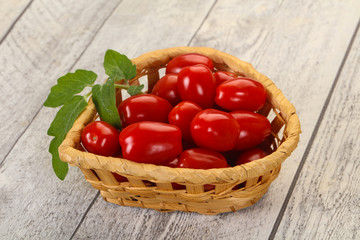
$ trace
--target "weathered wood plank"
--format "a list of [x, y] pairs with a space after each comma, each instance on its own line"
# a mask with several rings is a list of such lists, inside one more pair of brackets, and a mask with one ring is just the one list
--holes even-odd
[[280, 239], [360, 239], [360, 231], [359, 227], [360, 219], [360, 163], [359, 159], [360, 153], [360, 132], [359, 128], [360, 122], [360, 71], [359, 67], [360, 61], [360, 31], [357, 36], [333, 94], [315, 139], [293, 193], [283, 217], [275, 238]]
[[0, 0], [0, 43], [5, 36], [13, 25], [23, 12], [31, 1], [32, 0], [20, 0], [12, 1], [4, 0]]
[[[179, 213], [161, 214], [147, 210], [116, 207], [99, 200], [93, 206], [75, 236], [76, 240], [94, 234], [98, 237], [109, 238], [121, 236], [131, 239], [262, 239], [268, 238], [290, 185], [292, 179], [300, 161], [326, 98], [351, 38], [359, 17], [358, 10], [360, 6], [358, 1], [333, 2], [317, 1], [280, 1], [276, 2], [260, 1], [242, 1], [240, 6], [238, 1], [217, 1], [216, 5], [208, 18], [194, 39], [192, 45], [213, 47], [232, 54], [242, 59], [253, 63], [257, 69], [270, 77], [285, 94], [296, 107], [300, 116], [304, 133], [302, 134], [300, 146], [284, 164], [280, 176], [271, 186], [268, 194], [254, 206], [235, 213], [223, 214], [216, 216], [203, 216], [196, 214]], [[338, 33], [334, 35], [334, 29], [338, 29]]]
[[[58, 181], [51, 168], [50, 155], [47, 151], [50, 138], [46, 136], [46, 130], [55, 115], [56, 110], [43, 108], [36, 117], [14, 147], [0, 167], [0, 239], [15, 239], [19, 238], [40, 239], [51, 239], [56, 238], [65, 239], [70, 237], [96, 193], [84, 179], [82, 173], [75, 168], [70, 168], [69, 174], [64, 182]], [[196, 31], [212, 5], [213, 1], [204, 2], [200, 0], [194, 1], [190, 0], [184, 1], [129, 1], [122, 2], [105, 24], [74, 68], [80, 68], [91, 69], [99, 73], [99, 79], [103, 79], [102, 61], [106, 49], [111, 48], [124, 52], [130, 57], [134, 57], [144, 52], [174, 45], [186, 45]], [[57, 77], [67, 70], [60, 70], [66, 60], [70, 65], [72, 60], [68, 56], [64, 61], [52, 53], [53, 61], [60, 66], [51, 65], [56, 73], [47, 72], [48, 79], [38, 77], [40, 73], [37, 69], [26, 77], [36, 83], [43, 81], [45, 86], [38, 92], [44, 100], [51, 85], [55, 83]], [[64, 40], [68, 34], [57, 33]], [[71, 55], [71, 51], [76, 49], [61, 49]], [[38, 55], [39, 61], [45, 61], [43, 55]], [[176, 25], [178, 26], [177, 31], [172, 28]], [[12, 101], [5, 98], [0, 101]], [[29, 47], [24, 47], [25, 52]], [[93, 17], [90, 13], [88, 17]], [[76, 4], [80, 4], [77, 0]], [[6, 75], [8, 79], [10, 75]]]
[[0, 47], [0, 100], [1, 104], [0, 113], [1, 124], [0, 131], [4, 135], [0, 140], [0, 164], [16, 141], [32, 120], [45, 100], [51, 86], [56, 82], [56, 78], [67, 72], [74, 62], [82, 53], [94, 36], [99, 28], [120, 1], [121, 0], [103, 1], [93, 1], [89, 3], [83, 0], [75, 2], [66, 0], [53, 2], [47, 1], [37, 1], [33, 2]]

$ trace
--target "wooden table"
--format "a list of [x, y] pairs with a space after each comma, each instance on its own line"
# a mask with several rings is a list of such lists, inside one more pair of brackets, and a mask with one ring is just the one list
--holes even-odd
[[[290, 239], [360, 239], [360, 67], [360, 34], [359, 30], [360, 0], [302, 1], [281, 0], [277, 1], [195, 0], [175, 1], [157, 0], [153, 1], [129, 0], [64, 0], [60, 1], [40, 0], [0, 0], [0, 117], [2, 121], [0, 128], [0, 239]], [[221, 50], [249, 62], [275, 82], [297, 109], [303, 130], [298, 148], [284, 163], [279, 176], [262, 199], [252, 207], [232, 213], [209, 216], [179, 212], [161, 213], [151, 210], [118, 206], [105, 202], [84, 178], [79, 169], [71, 168], [65, 181], [60, 181], [53, 172], [48, 147], [50, 139], [45, 133], [57, 110], [42, 107], [52, 85], [61, 75], [79, 68], [96, 71], [101, 81], [106, 77], [102, 68], [103, 56], [107, 49], [116, 49], [132, 58], [149, 51], [174, 46], [206, 46]]]

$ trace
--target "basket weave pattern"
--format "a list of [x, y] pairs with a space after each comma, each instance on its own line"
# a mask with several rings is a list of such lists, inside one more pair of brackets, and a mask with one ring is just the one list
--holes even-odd
[[[161, 211], [174, 211], [197, 212], [203, 214], [215, 214], [233, 211], [253, 205], [265, 194], [271, 182], [278, 176], [282, 162], [287, 158], [296, 147], [299, 140], [300, 128], [299, 120], [294, 107], [270, 79], [258, 72], [248, 63], [242, 61], [228, 54], [210, 48], [196, 47], [176, 47], [147, 53], [133, 60], [137, 67], [137, 75], [130, 83], [138, 86], [140, 78], [146, 80], [150, 90], [160, 78], [159, 70], [164, 68], [171, 59], [179, 55], [187, 53], [199, 53], [207, 56], [212, 59], [217, 70], [230, 71], [240, 76], [244, 75], [262, 83], [267, 91], [267, 104], [258, 112], [270, 119], [273, 133], [262, 144], [263, 149], [273, 151], [273, 153], [261, 159], [239, 166], [229, 168], [204, 170], [172, 168], [147, 164], [142, 164], [118, 158], [100, 156], [80, 150], [80, 136], [83, 128], [96, 118], [96, 109], [91, 100], [86, 108], [78, 118], [59, 148], [60, 158], [71, 165], [79, 167], [87, 180], [92, 186], [100, 191], [102, 196], [106, 201], [125, 206], [149, 208]], [[118, 182], [112, 173], [116, 173], [127, 178], [127, 182]], [[185, 186], [185, 189], [177, 190], [173, 189], [172, 183], [177, 183]], [[204, 191], [204, 184], [214, 185], [215, 189], [208, 191]], [[118, 104], [121, 100], [121, 91], [117, 91], [117, 98]]]

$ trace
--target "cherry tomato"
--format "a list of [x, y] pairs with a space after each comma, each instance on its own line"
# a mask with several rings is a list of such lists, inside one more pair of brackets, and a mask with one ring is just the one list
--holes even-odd
[[229, 167], [227, 162], [224, 156], [218, 152], [209, 149], [199, 148], [193, 148], [195, 149], [191, 149], [183, 151], [179, 157], [179, 161], [178, 166], [180, 168], [205, 169], [218, 168], [224, 168]]
[[203, 110], [200, 106], [192, 102], [188, 101], [185, 101], [181, 102], [173, 108], [170, 112], [168, 117], [169, 123], [175, 125], [179, 127], [181, 131], [183, 139], [189, 142], [192, 142], [192, 139], [190, 131], [190, 126], [191, 122], [197, 113], [198, 113]]
[[181, 70], [178, 75], [178, 81], [177, 85], [180, 96], [182, 100], [191, 101], [199, 105], [204, 108], [210, 108], [214, 105], [215, 89], [216, 91], [215, 79], [212, 73], [209, 68], [203, 65], [196, 65], [192, 66], [186, 67]]
[[178, 92], [177, 87], [177, 80], [178, 78], [176, 74], [168, 74], [166, 75], [160, 79], [158, 81], [155, 85], [152, 90], [152, 94], [153, 94], [165, 99], [174, 106], [180, 102], [181, 102], [181, 99]]
[[175, 158], [164, 164], [164, 166], [167, 166], [173, 168], [177, 167], [179, 159], [177, 158], [179, 157], [175, 157]]
[[176, 57], [171, 60], [168, 64], [166, 68], [166, 74], [173, 73], [177, 74], [178, 73], [179, 73], [182, 68], [189, 66], [200, 64], [202, 64], [206, 66], [212, 71], [214, 70], [213, 62], [212, 61], [209, 57], [199, 54], [194, 53], [190, 53], [188, 54], [184, 54]]
[[265, 89], [262, 84], [256, 81], [249, 78], [238, 78], [231, 80], [229, 80], [221, 84], [217, 87], [216, 92], [215, 101], [217, 105], [231, 111], [240, 110], [256, 111], [260, 109], [264, 106], [266, 99], [266, 93]]
[[268, 119], [264, 116], [256, 113], [245, 111], [235, 111], [230, 113], [237, 121], [240, 126], [240, 133], [237, 140], [236, 144], [234, 148], [236, 150], [242, 150], [253, 147], [259, 144], [267, 138], [271, 133], [271, 125]]
[[85, 149], [89, 152], [100, 155], [105, 156], [113, 156], [120, 152], [120, 146], [118, 142], [119, 132], [117, 129], [108, 123], [103, 121], [98, 121], [88, 124], [83, 130], [81, 136], [81, 141]]
[[237, 121], [228, 113], [213, 109], [206, 109], [197, 114], [192, 121], [190, 129], [192, 137], [195, 143], [199, 146], [211, 149], [218, 151], [227, 151], [233, 149], [235, 145], [239, 135], [240, 131], [240, 127]]
[[255, 147], [247, 150], [241, 153], [238, 157], [236, 161], [236, 165], [241, 165], [255, 160], [260, 159], [266, 156], [267, 154], [266, 152], [261, 149], [257, 147]]
[[155, 95], [151, 94], [142, 94], [138, 95], [132, 96], [119, 103], [118, 110], [123, 127], [129, 126], [131, 124], [143, 121], [147, 121], [162, 122], [166, 123], [168, 119], [168, 115], [172, 108], [172, 105], [166, 100]]
[[180, 129], [176, 126], [164, 123], [144, 121], [132, 124], [121, 131], [119, 138], [120, 145], [122, 146], [122, 153], [124, 158], [137, 162], [143, 163], [162, 164], [173, 159], [182, 152], [181, 132]]
[[218, 71], [214, 73], [214, 76], [216, 80], [216, 86], [217, 86], [226, 81], [229, 80], [237, 78], [237, 74], [236, 76], [235, 74], [231, 72], [222, 71]]

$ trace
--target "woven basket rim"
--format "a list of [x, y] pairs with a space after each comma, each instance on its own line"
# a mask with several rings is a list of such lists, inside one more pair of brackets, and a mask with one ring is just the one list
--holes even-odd
[[265, 174], [279, 166], [292, 152], [296, 147], [299, 141], [299, 136], [301, 132], [299, 119], [293, 106], [271, 80], [264, 75], [256, 71], [252, 65], [237, 58], [229, 54], [211, 48], [203, 47], [175, 47], [149, 52], [144, 54], [132, 60], [137, 67], [137, 74], [141, 74], [144, 69], [158, 69], [171, 59], [178, 55], [188, 53], [197, 53], [209, 56], [216, 64], [222, 64], [238, 74], [242, 73], [262, 83], [266, 89], [271, 103], [275, 108], [279, 109], [283, 118], [287, 124], [285, 128], [288, 136], [281, 144], [276, 151], [261, 159], [238, 166], [226, 168], [201, 170], [201, 169], [172, 168], [164, 166], [160, 166], [149, 164], [138, 163], [121, 158], [110, 157], [106, 157], [78, 150], [75, 147], [80, 141], [81, 130], [93, 119], [96, 114], [96, 110], [91, 98], [85, 110], [81, 113], [59, 148], [59, 153], [61, 160], [82, 168], [89, 169], [105, 169], [109, 171], [124, 175], [130, 175], [156, 182], [174, 182], [198, 185], [212, 183], [237, 182], [241, 182], [253, 177], [258, 177]]

